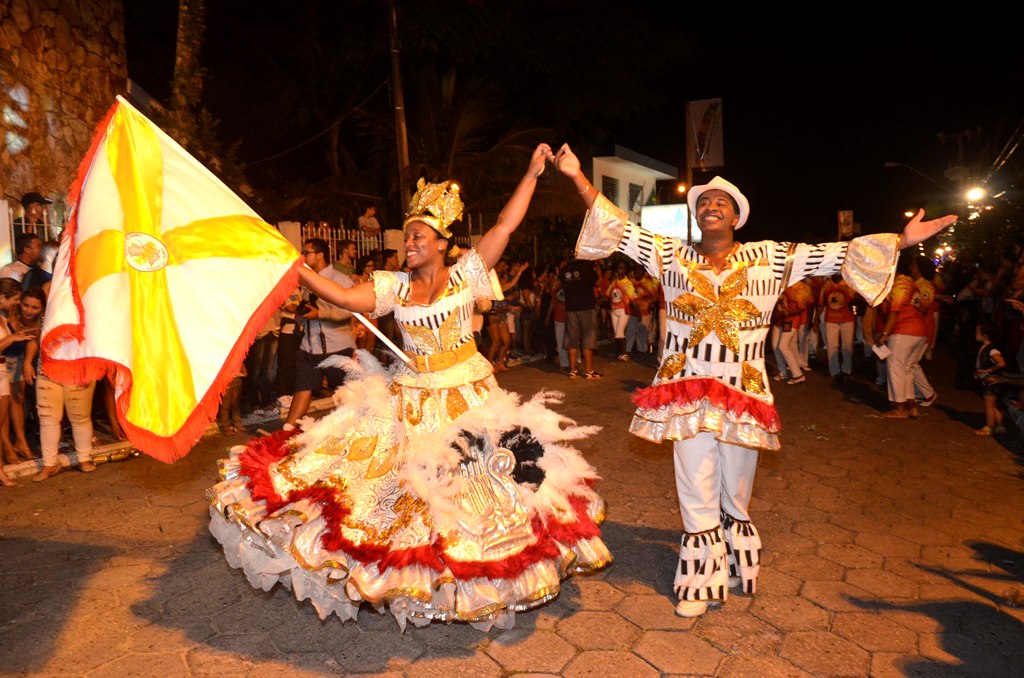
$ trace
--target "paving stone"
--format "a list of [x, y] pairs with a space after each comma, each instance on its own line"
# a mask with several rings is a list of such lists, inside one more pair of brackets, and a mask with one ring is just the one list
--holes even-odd
[[187, 650], [185, 658], [190, 673], [201, 676], [213, 675], [218, 676], [247, 676], [252, 670], [253, 664], [246, 659], [203, 645], [199, 645]]
[[873, 608], [873, 596], [862, 589], [844, 582], [825, 582], [807, 581], [800, 591], [800, 596], [827, 610], [835, 612], [854, 612], [861, 611], [868, 607]]
[[880, 652], [872, 655], [870, 674], [874, 678], [959, 678], [963, 675], [956, 667], [900, 653], [886, 653]]
[[828, 627], [829, 616], [828, 612], [808, 601], [797, 596], [787, 596], [763, 595], [759, 594], [751, 607], [751, 613], [770, 624], [785, 632], [819, 629], [824, 629]]
[[883, 561], [880, 556], [854, 544], [823, 544], [818, 547], [817, 554], [826, 559], [831, 560], [845, 567], [854, 568], [876, 568], [881, 566]]
[[724, 655], [709, 643], [692, 635], [666, 631], [649, 631], [644, 633], [635, 648], [635, 653], [663, 673], [714, 675]]
[[943, 576], [933, 565], [923, 563], [915, 559], [893, 558], [885, 558], [884, 569], [908, 580], [921, 584], [937, 584], [948, 583], [948, 578]]
[[987, 570], [987, 564], [977, 558], [974, 552], [961, 546], [922, 546], [920, 560], [925, 563], [933, 565], [943, 570], [960, 572], [969, 571]]
[[182, 655], [177, 652], [166, 652], [154, 654], [130, 654], [123, 656], [88, 673], [89, 678], [125, 678], [131, 676], [161, 676], [161, 678], [173, 678], [189, 676], [188, 668]]
[[528, 671], [559, 672], [576, 654], [576, 649], [570, 644], [552, 631], [539, 630], [531, 631], [527, 629], [516, 628], [501, 633], [484, 649], [505, 671], [516, 672]]
[[820, 543], [824, 543], [843, 544], [852, 543], [854, 538], [854, 533], [848, 530], [833, 524], [825, 522], [798, 522], [794, 527], [794, 532], [812, 539]]
[[762, 563], [757, 582], [757, 589], [759, 593], [768, 593], [774, 595], [798, 595], [802, 583], [800, 580], [773, 567], [768, 567]]
[[417, 678], [449, 678], [453, 676], [468, 676], [484, 678], [500, 678], [506, 674], [502, 667], [491, 658], [484, 654], [475, 654], [468, 656], [442, 657], [427, 657], [416, 661], [415, 668], [409, 673]]
[[774, 656], [761, 656], [740, 655], [728, 657], [722, 662], [719, 675], [731, 678], [812, 678], [812, 674], [807, 673], [784, 659]]
[[872, 613], [841, 613], [835, 615], [831, 628], [833, 632], [855, 643], [869, 652], [900, 652], [908, 654], [916, 653], [917, 647], [917, 634], [909, 629], [881, 615]]
[[780, 554], [773, 564], [773, 568], [800, 580], [839, 581], [843, 579], [845, 572], [843, 566], [831, 560], [810, 554], [792, 554], [788, 553]]
[[874, 553], [887, 557], [896, 557], [916, 559], [920, 556], [922, 547], [916, 543], [888, 534], [874, 532], [857, 534], [854, 539], [854, 543]]
[[322, 646], [333, 655], [340, 667], [340, 673], [359, 672], [382, 672], [400, 670], [425, 654], [424, 642], [417, 637], [400, 635], [396, 629], [367, 631], [360, 629], [360, 633], [352, 639], [337, 646], [328, 645]]
[[[305, 678], [317, 678], [327, 675], [334, 675], [338, 673], [339, 665], [337, 661], [329, 652], [305, 652], [285, 655], [279, 660], [262, 662], [252, 667], [247, 673], [245, 678], [277, 678], [281, 676]], [[399, 678], [403, 675], [398, 672], [383, 672], [379, 673], [360, 673], [360, 678]]]
[[688, 630], [694, 626], [696, 619], [680, 617], [674, 614], [674, 602], [662, 595], [629, 595], [617, 606], [617, 612], [624, 618], [641, 629], [648, 630]]
[[789, 632], [783, 641], [779, 656], [808, 671], [831, 676], [862, 676], [867, 673], [869, 665], [869, 656], [867, 652], [835, 634], [823, 631]]
[[607, 582], [596, 579], [578, 578], [571, 582], [574, 586], [577, 592], [574, 599], [580, 609], [597, 610], [613, 610], [624, 597], [624, 593]]
[[829, 522], [854, 532], [859, 536], [883, 533], [882, 530], [885, 526], [880, 524], [876, 519], [866, 516], [862, 513], [855, 510], [851, 507], [849, 511], [840, 513], [829, 513], [828, 518]]
[[[984, 645], [964, 635], [951, 631], [946, 631], [938, 634], [920, 634], [919, 639], [920, 655], [941, 663], [965, 667], [971, 675], [986, 676], [998, 676], [1009, 675], [1010, 668], [1004, 657], [993, 652]], [[1016, 669], [1020, 669], [1019, 664]]]
[[737, 614], [713, 614], [709, 613], [701, 618], [693, 633], [707, 641], [727, 655], [776, 655], [784, 635], [778, 629], [745, 613]]
[[765, 550], [793, 555], [808, 553], [813, 553], [817, 545], [816, 541], [792, 532], [782, 532], [784, 533], [768, 534], [762, 533], [762, 543]]
[[847, 571], [845, 579], [850, 584], [864, 590], [876, 597], [888, 600], [903, 598], [916, 598], [918, 593], [918, 584], [883, 569], [866, 568], [864, 569], [852, 569]]
[[559, 636], [582, 650], [626, 650], [631, 648], [641, 633], [640, 629], [625, 619], [617, 613], [600, 611], [583, 611], [559, 622], [557, 629]]
[[658, 670], [633, 653], [627, 652], [605, 651], [590, 651], [579, 654], [560, 674], [566, 678], [659, 678], [660, 674]]
[[896, 536], [923, 545], [942, 546], [955, 544], [959, 541], [952, 536], [931, 526], [914, 523], [896, 523], [890, 529], [890, 533]]

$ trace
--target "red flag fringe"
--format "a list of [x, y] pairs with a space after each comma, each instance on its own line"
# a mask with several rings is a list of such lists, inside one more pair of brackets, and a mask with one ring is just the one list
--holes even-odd
[[769, 432], [778, 432], [781, 427], [779, 416], [774, 406], [731, 388], [714, 378], [698, 377], [689, 378], [635, 390], [632, 400], [636, 406], [645, 409], [658, 409], [673, 404], [685, 406], [704, 400], [738, 418], [748, 414]]

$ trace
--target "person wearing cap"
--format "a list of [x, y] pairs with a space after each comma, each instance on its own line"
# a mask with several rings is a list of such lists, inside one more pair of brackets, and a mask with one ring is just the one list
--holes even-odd
[[474, 302], [502, 298], [493, 270], [526, 213], [539, 178], [553, 154], [548, 144], [540, 144], [494, 226], [472, 247], [454, 259], [452, 223], [462, 218], [464, 208], [456, 182], [428, 183], [421, 178], [404, 219], [404, 250], [409, 271], [374, 271], [370, 281], [346, 288], [303, 267], [299, 279], [323, 300], [374, 317], [394, 312], [408, 359], [386, 370], [366, 351], [343, 363], [350, 377], [334, 396], [339, 408], [318, 422], [304, 422], [304, 431], [288, 439], [279, 434], [252, 442], [244, 453], [237, 450], [223, 463], [222, 482], [211, 489], [211, 532], [223, 543], [229, 563], [244, 569], [251, 584], [266, 591], [279, 582], [314, 604], [322, 619], [333, 613], [354, 620], [361, 606], [388, 607], [403, 629], [408, 621], [420, 626], [431, 620], [468, 622], [482, 629], [511, 627], [515, 614], [557, 597], [562, 579], [570, 573], [595, 571], [612, 560], [599, 532], [605, 504], [592, 487], [597, 473], [571, 444], [596, 430], [577, 426], [547, 407], [551, 397], [541, 394], [524, 403], [498, 386], [491, 363], [478, 352], [473, 330]]
[[35, 191], [25, 193], [20, 200], [23, 207], [23, 217], [14, 220], [16, 233], [36, 232], [34, 228], [45, 225], [45, 207], [53, 202]]
[[633, 434], [654, 442], [673, 441], [675, 480], [684, 529], [674, 583], [678, 616], [696, 617], [726, 599], [728, 588], [740, 588], [748, 595], [755, 593], [762, 542], [748, 512], [759, 450], [779, 450], [779, 421], [765, 371], [765, 342], [774, 305], [787, 286], [808, 276], [840, 272], [851, 287], [875, 304], [887, 295], [899, 249], [919, 243], [957, 220], [954, 215], [922, 222], [923, 209], [900, 234], [869, 235], [846, 242], [811, 245], [769, 241], [738, 243], [733, 233], [746, 224], [751, 210], [747, 199], [737, 187], [720, 177], [690, 189], [688, 203], [702, 233], [701, 243], [691, 246], [683, 239], [654, 234], [627, 221], [627, 214], [600, 194], [581, 173], [579, 160], [566, 144], [556, 153], [555, 166], [572, 181], [589, 210], [575, 248], [580, 258], [599, 259], [618, 251], [637, 261], [662, 282], [667, 302], [666, 351], [651, 387], [639, 390], [632, 399], [638, 406], [630, 428]]

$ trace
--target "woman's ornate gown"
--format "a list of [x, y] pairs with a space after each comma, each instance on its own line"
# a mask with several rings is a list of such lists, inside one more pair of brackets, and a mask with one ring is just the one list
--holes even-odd
[[526, 403], [498, 387], [488, 361], [477, 352], [472, 332], [473, 300], [496, 296], [482, 258], [472, 249], [450, 268], [447, 286], [437, 301], [425, 307], [410, 300], [409, 274], [375, 271], [376, 317], [393, 311], [416, 370], [401, 364], [387, 371], [365, 352], [344, 363], [350, 375], [335, 397], [336, 411], [295, 434], [280, 432], [234, 448], [221, 464], [221, 482], [211, 488], [211, 531], [223, 546], [229, 565], [242, 568], [253, 586], [269, 591], [278, 582], [291, 589], [299, 600], [309, 598], [322, 618], [334, 613], [344, 620], [354, 619], [363, 601], [380, 610], [386, 605], [402, 626], [438, 620], [470, 622], [482, 628], [512, 626], [515, 614], [557, 597], [562, 579], [570, 573], [594, 571], [612, 559], [599, 534], [605, 504], [591, 487], [598, 476], [570, 442], [597, 432], [594, 427], [580, 427], [545, 407], [555, 397], [542, 392]]

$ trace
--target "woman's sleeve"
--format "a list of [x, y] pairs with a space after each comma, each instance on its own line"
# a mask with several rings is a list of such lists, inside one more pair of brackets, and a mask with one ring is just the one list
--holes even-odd
[[576, 257], [585, 260], [603, 259], [618, 251], [643, 266], [651, 276], [660, 277], [663, 270], [663, 261], [670, 260], [678, 250], [681, 240], [652, 233], [628, 221], [628, 215], [600, 193], [587, 214], [576, 245]]
[[465, 254], [461, 256], [453, 267], [453, 272], [461, 276], [469, 286], [474, 299], [501, 300], [505, 298], [501, 288], [501, 284], [493, 270], [488, 270], [486, 264], [475, 249], [469, 249]]
[[371, 280], [375, 295], [375, 306], [374, 311], [370, 314], [369, 318], [378, 318], [392, 312], [394, 304], [394, 300], [398, 292], [399, 282], [397, 275], [392, 271], [380, 270], [371, 273]]

